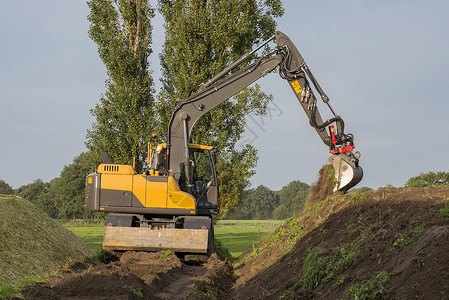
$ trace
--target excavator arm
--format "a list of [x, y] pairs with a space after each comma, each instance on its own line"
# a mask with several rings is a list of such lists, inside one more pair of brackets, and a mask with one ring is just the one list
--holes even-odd
[[[186, 169], [185, 174], [190, 174], [190, 161], [188, 149], [189, 138], [193, 128], [198, 119], [211, 110], [260, 78], [277, 68], [281, 77], [289, 82], [290, 86], [309, 119], [310, 124], [317, 132], [321, 139], [329, 148], [333, 156], [329, 159], [333, 164], [335, 171], [336, 182], [335, 190], [346, 191], [358, 183], [363, 178], [363, 172], [358, 163], [359, 155], [352, 152], [354, 147], [353, 135], [344, 133], [344, 121], [340, 116], [336, 115], [329, 103], [329, 99], [316, 80], [300, 53], [292, 42], [284, 33], [277, 31], [275, 36], [253, 51], [244, 55], [220, 73], [200, 85], [196, 93], [178, 105], [173, 112], [168, 128], [168, 143], [167, 148], [168, 168], [172, 170], [173, 174], [180, 173], [184, 165]], [[230, 72], [242, 66], [244, 62], [251, 58], [253, 53], [268, 43], [275, 38], [277, 46], [252, 63], [230, 74]], [[324, 122], [318, 109], [316, 98], [310, 82], [334, 116]], [[187, 186], [192, 184], [191, 179], [187, 176]]]

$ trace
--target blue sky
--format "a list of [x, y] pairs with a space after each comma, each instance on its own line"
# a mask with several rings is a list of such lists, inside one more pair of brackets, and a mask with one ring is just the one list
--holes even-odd
[[[346, 121], [346, 131], [355, 134], [356, 149], [362, 153], [360, 162], [366, 174], [359, 185], [375, 188], [389, 184], [400, 187], [411, 177], [427, 171], [449, 171], [447, 152], [449, 148], [449, 130], [447, 124], [449, 105], [446, 89], [449, 81], [449, 32], [449, 1], [339, 1], [284, 1], [285, 15], [278, 20], [278, 29], [290, 36], [330, 99], [332, 107]], [[59, 176], [61, 169], [83, 151], [86, 132], [94, 121], [89, 111], [98, 101], [105, 88], [106, 73], [93, 42], [88, 37], [87, 4], [83, 1], [44, 1], [8, 1], [3, 4], [0, 15], [0, 177], [15, 188], [30, 183], [39, 178], [46, 181]], [[327, 161], [328, 151], [309, 124], [287, 83], [276, 74], [270, 74], [258, 82], [266, 92], [275, 96], [270, 115], [262, 119], [253, 116], [248, 118], [248, 129], [245, 136], [258, 149], [259, 157], [257, 173], [252, 179], [253, 188], [261, 183], [276, 190], [294, 179], [311, 184], [316, 180], [319, 168]], [[160, 74], [158, 57], [164, 37], [162, 18], [158, 14], [154, 20], [154, 53], [150, 59], [158, 91]]]

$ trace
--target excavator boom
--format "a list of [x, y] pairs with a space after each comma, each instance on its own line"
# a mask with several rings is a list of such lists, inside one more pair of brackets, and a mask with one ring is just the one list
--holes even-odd
[[[276, 41], [277, 47], [266, 53], [254, 62], [233, 73], [229, 73], [240, 66], [251, 57], [254, 51], [245, 54], [218, 74], [205, 82], [198, 85], [198, 89], [196, 93], [181, 103], [175, 108], [168, 126], [169, 152], [169, 158], [168, 165], [175, 173], [180, 172], [184, 168], [189, 168], [189, 158], [185, 155], [186, 143], [197, 120], [209, 111], [228, 99], [266, 74], [278, 68], [280, 76], [288, 82], [293, 92], [310, 121], [310, 125], [314, 128], [333, 156], [331, 160], [339, 167], [336, 171], [336, 190], [345, 192], [358, 183], [363, 178], [363, 172], [358, 163], [358, 159], [352, 152], [355, 147], [352, 134], [345, 134], [344, 129], [345, 125], [343, 120], [340, 116], [336, 115], [329, 102], [330, 100], [317, 81], [300, 53], [292, 42], [284, 33], [277, 31], [274, 37], [268, 40], [256, 50], [274, 39]], [[323, 102], [327, 105], [333, 117], [324, 122], [317, 106], [317, 100], [313, 89], [318, 92]]]

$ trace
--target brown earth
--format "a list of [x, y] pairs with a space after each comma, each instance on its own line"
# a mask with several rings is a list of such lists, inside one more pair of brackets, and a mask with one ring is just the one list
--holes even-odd
[[[304, 213], [277, 228], [274, 233], [260, 242], [257, 248], [256, 252], [260, 252], [254, 257], [252, 257], [256, 251], [248, 250], [241, 255], [237, 263], [239, 269], [235, 271], [239, 277], [236, 282], [236, 288], [256, 275], [262, 270], [276, 262], [279, 258], [288, 253], [297, 239], [313, 229], [319, 224], [325, 220], [329, 214], [344, 207], [347, 203], [340, 203], [332, 207], [325, 205], [320, 209], [314, 213]], [[312, 211], [325, 199], [332, 194], [333, 186], [331, 176], [329, 176], [332, 167], [329, 164], [320, 170], [317, 182], [311, 186], [307, 199], [305, 211]]]
[[[97, 265], [93, 263], [78, 261], [73, 261], [62, 267], [52, 276], [45, 281], [32, 286], [27, 286], [21, 290], [21, 295], [27, 300], [48, 299], [73, 300], [78, 299], [96, 299], [100, 300], [107, 299], [119, 300], [126, 299], [153, 299], [157, 300], [168, 299], [209, 299], [210, 295], [221, 297], [231, 289], [234, 282], [233, 267], [229, 260], [220, 261], [215, 254], [211, 256], [205, 266], [186, 264], [173, 254], [157, 253], [135, 252], [130, 251], [124, 253], [118, 261]], [[8, 299], [20, 299], [15, 296]]]
[[307, 199], [307, 204], [305, 205], [311, 206], [315, 205], [319, 203], [325, 199], [333, 194], [334, 182], [333, 168], [332, 165], [326, 165], [320, 169], [317, 182], [313, 184], [310, 188]]
[[[175, 255], [158, 252], [153, 253], [128, 251], [124, 253], [118, 261], [97, 265], [80, 261], [72, 262], [60, 269], [56, 275], [37, 285], [26, 287], [20, 291], [24, 299], [60, 299], [64, 300], [81, 299], [175, 299], [166, 288], [183, 277], [186, 273], [191, 275], [193, 266], [188, 266], [181, 262]], [[201, 275], [203, 267], [197, 266], [197, 274]], [[179, 290], [174, 291], [179, 294]]]
[[228, 260], [219, 260], [215, 255], [211, 256], [205, 266], [194, 266], [186, 264], [175, 256], [162, 253], [149, 253], [127, 252], [117, 261], [99, 265], [83, 262], [72, 262], [60, 269], [56, 275], [37, 285], [24, 288], [21, 293], [27, 299], [221, 299], [449, 299], [449, 217], [449, 187], [411, 188], [382, 188], [362, 193], [332, 194], [329, 169], [321, 170], [319, 180], [311, 190], [304, 212], [280, 227], [253, 250], [243, 254], [233, 266]]
[[[260, 253], [254, 256], [254, 251], [240, 257], [240, 269], [236, 270], [240, 275], [232, 292], [232, 299], [431, 299], [449, 299], [449, 187], [411, 188], [384, 188], [359, 194], [329, 194], [329, 186], [323, 185], [324, 174], [320, 173], [320, 179], [303, 214], [277, 230], [277, 234], [259, 244]], [[295, 232], [294, 228], [300, 229], [294, 242], [289, 241], [290, 233]], [[289, 233], [282, 236], [282, 231]]]
[[188, 295], [186, 299], [191, 300], [216, 298], [227, 299], [230, 292], [235, 281], [234, 269], [229, 259], [223, 261], [219, 260], [214, 253], [209, 259], [206, 266], [206, 272], [196, 283]]

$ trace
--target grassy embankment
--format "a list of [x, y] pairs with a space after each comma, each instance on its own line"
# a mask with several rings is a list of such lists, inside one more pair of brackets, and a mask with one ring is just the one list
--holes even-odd
[[[248, 249], [252, 249], [258, 242], [276, 229], [284, 221], [272, 220], [221, 220], [215, 227], [215, 236], [230, 253], [234, 260], [238, 258], [242, 252]], [[96, 252], [100, 251], [103, 235], [103, 226], [81, 226], [65, 225], [69, 229], [79, 237], [91, 248]]]
[[52, 272], [69, 261], [83, 258], [94, 254], [78, 237], [51, 218], [27, 200], [14, 195], [0, 195], [0, 287], [0, 299], [5, 295], [13, 296], [18, 294], [20, 287], [34, 283]]

